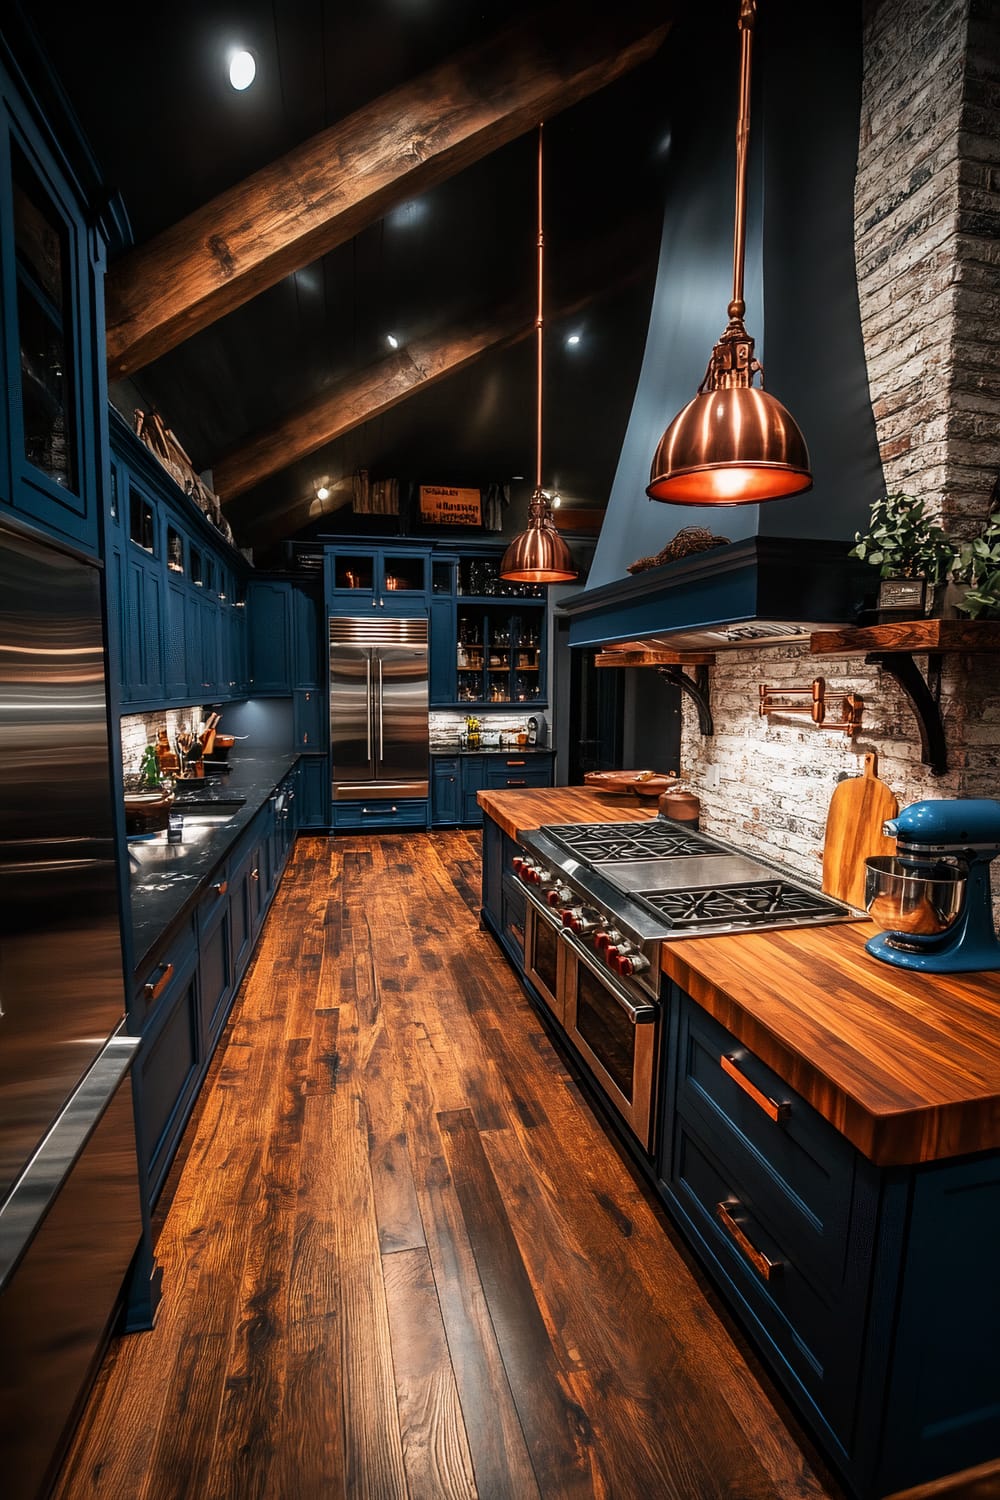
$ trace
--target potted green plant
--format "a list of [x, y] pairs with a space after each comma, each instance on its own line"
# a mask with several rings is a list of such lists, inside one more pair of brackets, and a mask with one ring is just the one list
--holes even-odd
[[883, 495], [872, 504], [868, 529], [864, 534], [857, 532], [850, 554], [878, 568], [881, 580], [878, 605], [880, 620], [923, 615], [928, 609], [935, 585], [944, 582], [956, 559], [956, 549], [941, 527], [929, 518], [924, 500], [902, 492]]
[[960, 543], [951, 571], [951, 579], [963, 590], [955, 604], [956, 610], [973, 618], [1000, 618], [1000, 508], [991, 512], [980, 535], [973, 540]]

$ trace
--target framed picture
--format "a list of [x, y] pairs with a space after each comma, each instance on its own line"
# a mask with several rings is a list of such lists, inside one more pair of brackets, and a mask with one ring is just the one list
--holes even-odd
[[482, 526], [482, 508], [481, 493], [478, 488], [465, 488], [446, 486], [420, 485], [419, 494], [420, 519], [423, 523], [431, 525]]

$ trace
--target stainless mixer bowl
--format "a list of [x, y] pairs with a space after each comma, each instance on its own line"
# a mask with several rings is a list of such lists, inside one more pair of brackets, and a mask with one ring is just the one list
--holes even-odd
[[884, 930], [931, 937], [946, 931], [955, 923], [963, 907], [967, 876], [962, 868], [941, 862], [920, 873], [915, 873], [912, 866], [904, 865], [896, 856], [877, 856], [866, 859], [865, 906], [872, 919]]

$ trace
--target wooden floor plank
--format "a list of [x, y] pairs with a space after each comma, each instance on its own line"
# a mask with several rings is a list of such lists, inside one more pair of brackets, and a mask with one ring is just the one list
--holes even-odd
[[165, 1296], [153, 1331], [117, 1342], [108, 1356], [55, 1493], [55, 1500], [152, 1500], [195, 1495], [211, 1500], [358, 1500], [569, 1500], [842, 1500], [650, 1193], [608, 1135], [574, 1069], [553, 1045], [478, 917], [478, 835], [463, 831], [299, 839], [156, 1214]]
[[484, 1154], [470, 1111], [462, 1110], [440, 1117], [447, 1157], [515, 1403], [540, 1489], [544, 1496], [555, 1489], [568, 1500], [592, 1494], [588, 1448], [590, 1431], [585, 1412], [569, 1399], [560, 1379], [559, 1365], [516, 1242], [510, 1228], [499, 1189]]
[[411, 1496], [434, 1496], [444, 1500], [478, 1500], [473, 1468], [430, 1261], [425, 1247], [384, 1256], [383, 1262], [405, 1462]]

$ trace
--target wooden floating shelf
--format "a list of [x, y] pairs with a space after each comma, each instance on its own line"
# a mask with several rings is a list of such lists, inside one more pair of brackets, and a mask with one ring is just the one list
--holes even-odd
[[[814, 632], [810, 638], [810, 654], [829, 656], [865, 655], [865, 660], [895, 679], [909, 700], [917, 720], [921, 741], [921, 758], [935, 776], [944, 775], [948, 768], [947, 750], [940, 710], [941, 656], [946, 653], [957, 654], [995, 653], [1000, 651], [1000, 620], [920, 619], [865, 627]], [[927, 655], [927, 675], [922, 674], [913, 657]]]
[[811, 633], [810, 650], [813, 655], [852, 655], [866, 652], [951, 653], [1000, 652], [1000, 620], [921, 619], [855, 628], [832, 629]]
[[677, 650], [631, 648], [627, 647], [617, 648], [610, 647], [595, 656], [595, 667], [619, 667], [677, 665], [713, 665], [716, 659], [713, 653]]

